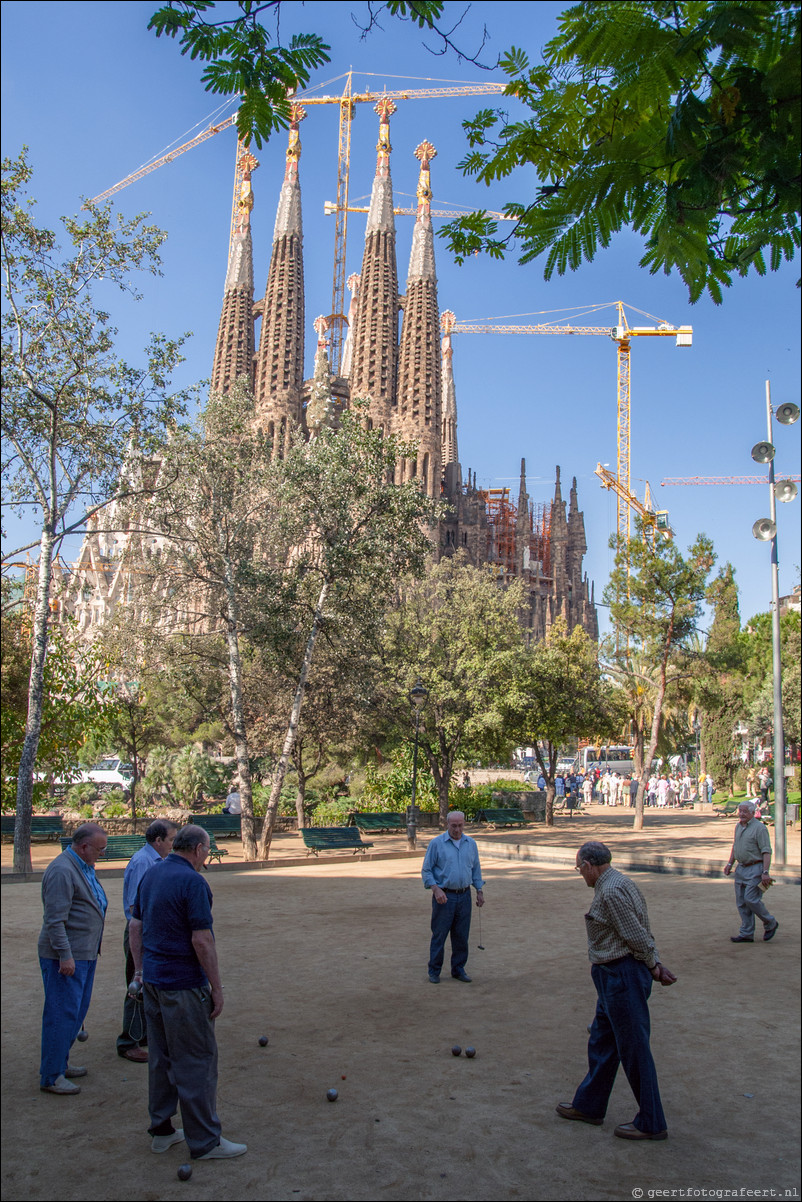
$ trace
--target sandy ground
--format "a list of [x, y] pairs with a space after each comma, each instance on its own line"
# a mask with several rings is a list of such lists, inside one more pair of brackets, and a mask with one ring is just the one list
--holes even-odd
[[[7, 884], [3, 895], [3, 1199], [118, 1200], [197, 1199], [352, 1200], [630, 1199], [657, 1190], [775, 1190], [775, 1196], [799, 1197], [799, 888], [781, 883], [768, 896], [782, 927], [771, 944], [732, 945], [727, 937], [738, 929], [731, 882], [698, 877], [633, 873], [646, 895], [662, 958], [680, 976], [677, 985], [652, 994], [653, 1045], [670, 1132], [666, 1143], [630, 1144], [612, 1137], [613, 1126], [634, 1117], [633, 1098], [623, 1075], [616, 1085], [606, 1123], [601, 1129], [563, 1121], [554, 1112], [555, 1103], [569, 1100], [585, 1069], [586, 1030], [595, 1005], [584, 940], [585, 886], [571, 870], [491, 858], [486, 846], [487, 904], [471, 935], [470, 986], [444, 978], [436, 988], [426, 980], [429, 901], [420, 884], [418, 859], [275, 866], [269, 872], [210, 871], [226, 1005], [217, 1027], [220, 1055], [219, 1109], [226, 1136], [249, 1143], [249, 1154], [235, 1161], [196, 1163], [189, 1183], [177, 1181], [176, 1169], [189, 1158], [184, 1144], [159, 1157], [149, 1153], [146, 1068], [120, 1060], [115, 1051], [123, 997], [121, 879], [108, 873], [109, 919], [87, 1026], [91, 1037], [72, 1057], [90, 1068], [80, 1096], [63, 1098], [39, 1092], [37, 1079], [41, 988], [35, 949], [41, 914], [38, 883]], [[453, 1043], [477, 1047], [475, 1060], [450, 1055]], [[332, 1105], [324, 1095], [333, 1086], [340, 1094]]]

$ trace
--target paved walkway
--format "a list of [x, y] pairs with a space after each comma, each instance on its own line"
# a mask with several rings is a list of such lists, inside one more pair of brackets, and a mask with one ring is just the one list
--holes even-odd
[[[571, 818], [559, 813], [552, 828], [541, 824], [491, 831], [483, 825], [469, 825], [467, 831], [479, 841], [482, 856], [547, 865], [573, 863], [577, 846], [584, 840], [597, 839], [607, 843], [613, 852], [613, 862], [622, 869], [676, 873], [699, 876], [719, 875], [731, 847], [735, 820], [682, 810], [647, 811], [643, 831], [632, 831], [633, 812], [627, 808], [612, 808], [593, 804], [586, 813]], [[220, 844], [228, 853], [221, 865], [210, 865], [210, 872], [295, 866], [316, 863], [306, 854], [295, 831], [275, 835], [268, 864], [249, 865], [244, 859], [240, 840], [220, 840]], [[420, 857], [437, 830], [428, 827], [419, 833], [417, 852], [409, 853], [405, 834], [380, 834], [366, 840], [374, 845], [365, 855], [368, 860], [391, 858]], [[801, 883], [802, 843], [799, 826], [787, 828], [786, 868], [772, 870], [777, 882]], [[31, 847], [35, 875], [40, 874], [61, 848], [56, 842], [36, 843]], [[5, 884], [15, 879], [13, 872], [13, 850], [10, 842], [2, 844], [2, 879]], [[125, 864], [119, 861], [98, 870], [111, 878], [123, 874]], [[318, 857], [320, 863], [336, 863], [355, 858], [347, 852]]]

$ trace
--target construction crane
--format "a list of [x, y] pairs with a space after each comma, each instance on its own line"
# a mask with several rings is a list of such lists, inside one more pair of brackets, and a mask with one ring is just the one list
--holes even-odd
[[[470, 83], [439, 87], [353, 91], [353, 70], [337, 78], [346, 79], [340, 96], [302, 94], [292, 97], [292, 103], [306, 108], [337, 104], [339, 108], [338, 163], [336, 202], [332, 210], [336, 214], [332, 300], [332, 311], [328, 318], [330, 334], [329, 354], [332, 369], [336, 375], [340, 372], [347, 319], [344, 310], [347, 237], [348, 201], [350, 169], [351, 129], [356, 103], [375, 103], [385, 98], [394, 100], [443, 99], [458, 97], [499, 95], [505, 91], [506, 83]], [[237, 113], [214, 123], [193, 138], [137, 170], [94, 198], [89, 202], [96, 205], [219, 133], [236, 125]], [[235, 159], [234, 196], [232, 210], [232, 235], [236, 225], [244, 175], [242, 164], [245, 147], [238, 141]]]
[[627, 319], [624, 302], [619, 301], [606, 304], [590, 306], [588, 311], [597, 312], [612, 305], [616, 307], [618, 320], [615, 326], [585, 326], [573, 325], [568, 321], [555, 321], [534, 325], [519, 325], [503, 324], [497, 318], [481, 323], [456, 322], [451, 332], [458, 333], [604, 336], [612, 339], [617, 345], [617, 466], [616, 481], [617, 509], [617, 537], [622, 546], [628, 545], [631, 534], [631, 512], [633, 505], [630, 483], [631, 454], [630, 449], [631, 399], [630, 366], [631, 339], [643, 337], [673, 337], [678, 348], [692, 346], [692, 327], [688, 325], [675, 326], [629, 306], [628, 307], [658, 323], [652, 326], [631, 326]]
[[642, 503], [634, 492], [625, 491], [615, 476], [599, 462], [595, 471], [605, 489], [613, 491], [627, 503], [642, 519], [644, 536], [648, 544], [653, 548], [658, 534], [670, 541], [673, 537], [673, 531], [668, 521], [668, 511], [655, 509], [652, 502], [650, 485], [646, 480], [644, 501]]
[[[661, 482], [661, 487], [668, 486], [693, 486], [744, 485], [759, 484], [764, 485], [769, 481], [767, 476], [753, 476], [690, 477], [684, 478], [667, 478]], [[802, 480], [801, 475], [791, 475], [783, 478], [798, 483]]]

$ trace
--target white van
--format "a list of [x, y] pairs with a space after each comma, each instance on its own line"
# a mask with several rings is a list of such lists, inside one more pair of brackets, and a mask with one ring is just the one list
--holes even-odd
[[109, 757], [100, 761], [90, 769], [82, 771], [80, 780], [96, 784], [99, 792], [107, 792], [115, 788], [126, 790], [130, 788], [130, 784], [133, 777], [133, 766], [117, 757]]

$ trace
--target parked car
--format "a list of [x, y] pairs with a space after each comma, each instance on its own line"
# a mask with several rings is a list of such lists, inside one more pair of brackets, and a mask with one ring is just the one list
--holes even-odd
[[97, 787], [99, 792], [107, 792], [115, 788], [128, 790], [133, 776], [133, 765], [127, 763], [116, 757], [109, 757], [100, 761], [88, 770], [84, 770], [81, 774], [81, 781], [94, 783]]

